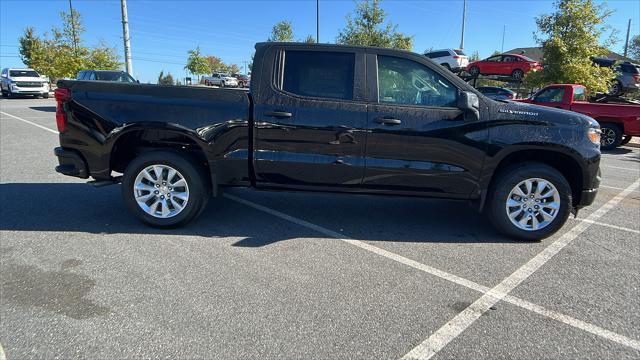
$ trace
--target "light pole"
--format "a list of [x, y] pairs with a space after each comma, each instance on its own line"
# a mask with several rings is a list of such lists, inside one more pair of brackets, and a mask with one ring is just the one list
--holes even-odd
[[319, 0], [316, 0], [316, 6], [317, 18], [316, 20], [317, 24], [317, 28], [316, 43], [318, 43], [320, 42], [319, 35], [320, 30], [319, 21], [320, 17], [319, 16]]
[[464, 34], [465, 30], [466, 14], [466, 9], [467, 7], [466, 0], [464, 0], [463, 7], [462, 26], [461, 39], [460, 48], [461, 50], [464, 49]]
[[124, 49], [126, 68], [127, 73], [133, 74], [132, 67], [132, 63], [130, 45], [130, 41], [128, 23], [128, 17], [126, 4], [126, 0], [121, 0], [122, 25], [123, 27]]

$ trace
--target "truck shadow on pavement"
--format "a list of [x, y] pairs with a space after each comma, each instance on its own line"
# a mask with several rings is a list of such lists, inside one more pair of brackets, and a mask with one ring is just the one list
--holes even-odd
[[[232, 246], [245, 247], [261, 247], [281, 241], [299, 238], [326, 238], [327, 236], [226, 198], [211, 199], [207, 208], [197, 220], [181, 228], [161, 230], [146, 226], [129, 214], [122, 201], [119, 186], [96, 188], [83, 183], [0, 183], [0, 230], [20, 231], [81, 232], [100, 234], [150, 234], [213, 237], [242, 237]], [[437, 243], [514, 243], [519, 242], [503, 237], [495, 232], [486, 218], [463, 202], [427, 199], [346, 195], [268, 192], [249, 190], [229, 190], [235, 195], [359, 240], [374, 241]]]
[[30, 109], [38, 111], [47, 112], [56, 112], [56, 106], [31, 106]]

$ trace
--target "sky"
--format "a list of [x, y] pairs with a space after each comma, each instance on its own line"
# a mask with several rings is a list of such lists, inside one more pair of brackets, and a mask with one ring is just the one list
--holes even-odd
[[[303, 39], [308, 35], [316, 36], [316, 0], [228, 0], [203, 0], [193, 1], [171, 0], [127, 0], [133, 64], [133, 76], [143, 82], [155, 82], [160, 71], [169, 72], [179, 79], [188, 76], [184, 68], [188, 51], [198, 46], [204, 54], [218, 56], [228, 63], [236, 63], [244, 70], [245, 62], [249, 62], [256, 43], [267, 39], [274, 24], [282, 20], [291, 21], [296, 39]], [[471, 54], [477, 50], [482, 58], [502, 49], [502, 35], [505, 28], [504, 51], [519, 47], [536, 46], [532, 33], [536, 30], [535, 17], [553, 11], [553, 2], [546, 0], [468, 0], [464, 45], [465, 52]], [[414, 37], [414, 51], [423, 53], [425, 49], [460, 48], [463, 0], [382, 0], [382, 8], [387, 12], [387, 20], [397, 25], [397, 30]], [[18, 52], [18, 40], [26, 26], [33, 26], [39, 34], [55, 26], [61, 27], [60, 12], [69, 10], [69, 0], [0, 0], [0, 67], [22, 67]], [[116, 50], [124, 63], [120, 0], [71, 0], [74, 9], [81, 14], [85, 32], [82, 37], [84, 45], [92, 46], [103, 42]], [[608, 25], [618, 31], [619, 42], [610, 49], [622, 54], [628, 19], [632, 19], [631, 36], [640, 35], [640, 0], [610, 0], [605, 3], [614, 13], [607, 21]], [[351, 0], [320, 0], [320, 42], [333, 42], [346, 23], [346, 16], [354, 11], [355, 3]]]

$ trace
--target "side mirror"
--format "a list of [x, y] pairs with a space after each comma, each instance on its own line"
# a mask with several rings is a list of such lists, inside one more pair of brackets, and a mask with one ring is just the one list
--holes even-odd
[[141, 82], [139, 80], [135, 80], [137, 81], [135, 82], [139, 84]]
[[479, 115], [479, 100], [478, 96], [474, 93], [469, 91], [464, 91], [459, 94], [458, 101], [458, 108], [465, 112], [465, 120], [469, 116], [475, 120], [479, 120], [480, 116]]

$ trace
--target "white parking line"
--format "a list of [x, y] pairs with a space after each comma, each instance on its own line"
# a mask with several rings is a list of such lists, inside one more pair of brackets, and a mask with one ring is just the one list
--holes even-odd
[[637, 230], [629, 228], [619, 226], [601, 222], [591, 220], [587, 219], [583, 219], [577, 218], [576, 221], [581, 221], [589, 223], [596, 225], [610, 228], [614, 229], [633, 233], [638, 234], [640, 234], [640, 230]]
[[[226, 193], [222, 196], [258, 210], [280, 218], [350, 244], [432, 275], [451, 282], [485, 294], [489, 293], [493, 289], [447, 272], [418, 262], [358, 240], [352, 239], [340, 233], [261, 205], [252, 202], [230, 194]], [[512, 304], [537, 313], [541, 315], [588, 332], [606, 339], [635, 349], [640, 351], [640, 342], [638, 341], [560, 313], [508, 294], [500, 294], [504, 300]]]
[[53, 130], [49, 128], [43, 126], [16, 116], [9, 114], [5, 112], [0, 111], [0, 114], [2, 114], [13, 118], [18, 120], [29, 124], [37, 127], [55, 134], [58, 134], [58, 131]]
[[[582, 221], [559, 238], [505, 279], [444, 325], [403, 357], [403, 359], [429, 359], [435, 355], [464, 331], [493, 306], [508, 295], [511, 291], [529, 277], [582, 233], [591, 226], [590, 222]], [[585, 219], [595, 221], [604, 215], [640, 185], [640, 178]]]
[[[451, 282], [480, 292], [486, 295], [490, 293], [501, 296], [502, 300], [552, 319], [580, 329], [609, 340], [635, 349], [640, 351], [640, 342], [638, 341], [571, 317], [545, 308], [541, 306], [505, 293], [500, 293], [496, 286], [492, 289], [456, 275], [429, 266], [358, 240], [351, 239], [342, 234], [263, 206], [229, 194], [224, 194], [225, 197], [269, 214], [311, 229], [328, 236], [345, 242], [371, 252]], [[638, 187], [638, 180], [595, 212], [592, 216], [620, 197], [616, 203]], [[0, 111], [3, 114], [53, 133], [58, 135], [58, 132], [10, 114]], [[0, 343], [0, 360], [6, 360], [5, 354]], [[590, 216], [575, 227], [570, 232], [579, 226], [589, 221], [593, 222]], [[599, 218], [616, 205], [612, 204], [603, 213], [595, 218]]]
[[639, 166], [636, 168], [620, 167], [616, 166], [604, 165], [600, 167], [613, 169], [631, 171], [640, 171], [640, 166]]

